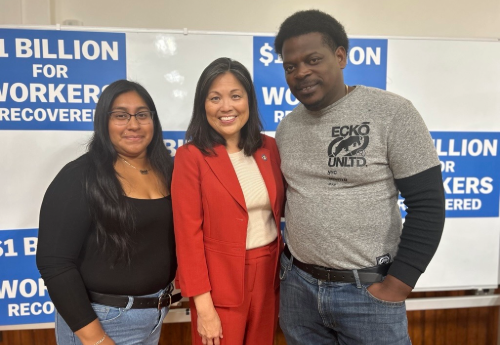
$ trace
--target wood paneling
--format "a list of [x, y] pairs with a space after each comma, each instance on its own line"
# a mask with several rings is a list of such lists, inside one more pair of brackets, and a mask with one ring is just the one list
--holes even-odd
[[[454, 309], [442, 310], [416, 311], [408, 311], [409, 332], [413, 345], [496, 345], [498, 336], [499, 308], [494, 306], [487, 308]], [[1, 332], [0, 345], [55, 345], [55, 337], [53, 329], [41, 330], [9, 331]], [[191, 345], [190, 323], [172, 323], [163, 325], [162, 332], [159, 345]], [[410, 298], [457, 296], [471, 295], [473, 291], [455, 291], [451, 292], [438, 292], [416, 293], [411, 294]], [[283, 335], [279, 328], [273, 345], [287, 345]]]
[[52, 345], [56, 345], [54, 330], [52, 329], [46, 329], [42, 330], [35, 330], [13, 331], [6, 331], [2, 332], [2, 342], [0, 342], [1, 345]]
[[[442, 310], [412, 311], [408, 312], [409, 332], [413, 345], [445, 345], [449, 344], [460, 345], [497, 345], [498, 330], [499, 307], [489, 307], [487, 308], [451, 309]], [[420, 298], [461, 296], [472, 295], [474, 291], [454, 291], [450, 292], [438, 292], [412, 293], [409, 298]]]

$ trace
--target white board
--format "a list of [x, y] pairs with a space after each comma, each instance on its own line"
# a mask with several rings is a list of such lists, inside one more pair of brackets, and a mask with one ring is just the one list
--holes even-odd
[[[37, 102], [33, 105], [23, 102], [2, 102], [2, 86], [5, 82], [29, 85], [35, 83], [95, 84], [100, 87], [118, 78], [127, 78], [141, 83], [153, 95], [163, 127], [165, 143], [174, 156], [176, 147], [183, 144], [184, 132], [190, 120], [196, 83], [203, 69], [216, 58], [224, 56], [238, 60], [246, 66], [253, 75], [266, 132], [273, 135], [279, 118], [296, 106], [297, 101], [288, 93], [280, 60], [272, 49], [273, 37], [247, 34], [165, 32], [96, 30], [82, 28], [80, 32], [0, 29], [0, 155], [2, 159], [0, 194], [0, 247], [3, 251], [0, 260], [2, 267], [15, 267], [12, 271], [0, 273], [0, 328], [18, 324], [51, 322], [52, 313], [9, 315], [8, 305], [27, 303], [30, 309], [37, 303], [51, 303], [42, 285], [31, 297], [31, 291], [19, 291], [14, 298], [6, 292], [16, 279], [20, 283], [38, 282], [38, 274], [34, 265], [34, 253], [22, 249], [29, 232], [29, 239], [38, 226], [38, 212], [46, 188], [62, 166], [85, 152], [85, 146], [91, 134], [91, 122], [59, 121], [46, 124], [47, 128], [37, 128], [36, 120], [24, 121], [20, 115], [14, 115], [9, 122], [2, 115], [2, 108], [41, 107], [93, 109], [95, 102]], [[448, 198], [478, 200], [482, 202], [480, 210], [450, 210], [440, 246], [433, 260], [417, 285], [417, 290], [452, 290], [496, 287], [499, 282], [500, 219], [499, 208], [500, 166], [497, 147], [486, 154], [475, 154], [479, 145], [500, 139], [500, 43], [484, 41], [387, 39], [356, 38], [351, 40], [350, 64], [345, 71], [347, 83], [351, 85], [362, 84], [383, 88], [409, 98], [419, 111], [436, 140], [441, 160], [453, 163], [454, 171], [447, 171]], [[8, 42], [17, 38], [36, 40], [65, 40], [68, 44], [65, 54], [69, 54], [74, 40], [116, 43], [116, 61], [111, 58], [88, 61], [57, 58], [32, 60], [15, 56], [16, 52]], [[35, 63], [67, 66], [68, 78], [48, 78], [41, 74], [33, 77]], [[462, 178], [490, 179], [488, 193], [467, 193], [461, 189]], [[465, 139], [469, 146], [463, 152], [457, 147], [450, 149], [450, 139], [457, 145]], [[7, 256], [9, 239], [13, 240], [12, 256]], [[7, 71], [1, 69], [7, 60], [10, 64]], [[53, 46], [49, 46], [48, 51], [56, 54]]]

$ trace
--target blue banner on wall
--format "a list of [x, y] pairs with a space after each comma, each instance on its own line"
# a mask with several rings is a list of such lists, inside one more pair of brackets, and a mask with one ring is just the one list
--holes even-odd
[[175, 156], [177, 149], [185, 143], [185, 137], [186, 131], [163, 131], [163, 139], [168, 151], [172, 157], [176, 157]]
[[42, 278], [41, 278], [36, 266], [35, 259], [37, 240], [37, 229], [22, 229], [20, 230], [4, 230], [0, 231], [0, 261], [2, 269], [0, 271], [0, 325], [11, 325], [54, 322], [54, 306], [50, 299]]
[[[498, 144], [500, 140], [500, 133], [494, 132], [436, 132], [431, 133], [437, 153], [440, 159], [445, 197], [446, 217], [499, 217], [500, 187], [500, 158], [498, 154]], [[405, 215], [403, 201], [400, 197], [399, 203], [403, 218]]]
[[374, 87], [385, 90], [387, 83], [387, 66], [388, 40], [384, 39], [350, 39], [349, 57], [347, 66], [344, 70], [344, 80], [347, 85], [361, 85]]
[[126, 78], [126, 46], [124, 33], [81, 32], [36, 30], [0, 29], [0, 129], [15, 130], [92, 130], [95, 105], [104, 87], [115, 80]]
[[446, 200], [446, 217], [499, 217], [500, 177], [500, 161], [498, 153], [498, 143], [500, 139], [500, 133], [476, 132], [431, 132], [438, 155], [440, 159]]
[[[273, 49], [274, 37], [254, 37], [253, 44], [253, 52], [254, 82], [260, 111], [265, 131], [275, 131], [280, 120], [295, 108], [300, 103], [291, 93], [285, 79], [282, 61]], [[349, 85], [363, 85], [386, 89], [387, 69], [387, 39], [350, 39], [349, 62], [344, 71], [345, 82]]]

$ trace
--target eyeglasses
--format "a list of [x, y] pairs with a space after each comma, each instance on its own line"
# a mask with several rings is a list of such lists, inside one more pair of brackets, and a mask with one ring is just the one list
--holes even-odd
[[149, 111], [141, 111], [135, 114], [131, 114], [127, 112], [123, 111], [113, 111], [108, 113], [113, 124], [118, 125], [126, 125], [130, 120], [132, 116], [136, 116], [135, 117], [138, 123], [143, 125], [150, 124], [153, 116], [155, 112], [147, 110]]

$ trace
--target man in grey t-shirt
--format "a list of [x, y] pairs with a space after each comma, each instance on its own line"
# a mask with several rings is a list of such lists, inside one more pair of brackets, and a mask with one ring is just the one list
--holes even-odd
[[[280, 323], [289, 344], [410, 344], [407, 327], [405, 300], [437, 249], [444, 223], [444, 195], [439, 161], [429, 133], [421, 117], [410, 101], [392, 93], [369, 87], [344, 85], [343, 70], [347, 62], [348, 40], [343, 26], [327, 13], [312, 10], [298, 12], [284, 21], [275, 40], [276, 51], [281, 55], [287, 82], [292, 94], [302, 103], [281, 122], [275, 134], [282, 161], [281, 167], [288, 185], [285, 211], [287, 247], [281, 259], [281, 280]], [[398, 205], [398, 192], [406, 199], [407, 215], [403, 227]]]

